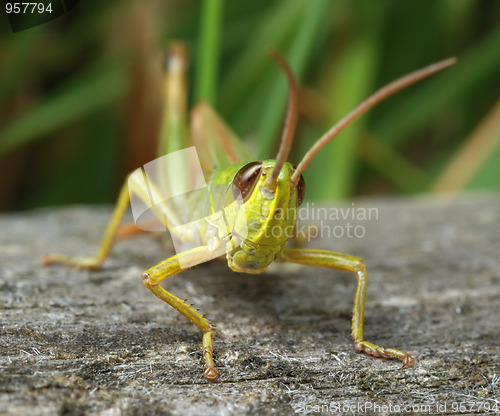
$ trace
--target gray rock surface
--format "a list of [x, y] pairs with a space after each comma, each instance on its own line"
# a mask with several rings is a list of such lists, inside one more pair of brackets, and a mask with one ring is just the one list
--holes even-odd
[[350, 339], [350, 316], [356, 279], [347, 273], [278, 263], [262, 275], [241, 275], [230, 271], [223, 262], [212, 261], [168, 279], [164, 284], [171, 292], [194, 303], [216, 326], [215, 357], [220, 376], [214, 383], [202, 378], [201, 334], [188, 321], [149, 292], [141, 282], [140, 273], [168, 255], [160, 238], [146, 234], [117, 242], [104, 268], [98, 271], [73, 270], [57, 265], [42, 268], [38, 259], [46, 252], [62, 252], [74, 255], [93, 255], [109, 216], [110, 208], [78, 207], [40, 210], [0, 216], [0, 414], [19, 415], [122, 415], [329, 414], [338, 412], [374, 414], [387, 413], [485, 413], [500, 409], [500, 194], [470, 194], [456, 198], [360, 199], [328, 211], [332, 216], [353, 207], [356, 215], [375, 207], [371, 219], [349, 219], [329, 224], [330, 230], [347, 233], [348, 221], [364, 237], [317, 238], [309, 245], [364, 257], [370, 274], [366, 306], [365, 337], [380, 345], [405, 349], [416, 357], [415, 367], [406, 369], [396, 360], [375, 359], [355, 352]]

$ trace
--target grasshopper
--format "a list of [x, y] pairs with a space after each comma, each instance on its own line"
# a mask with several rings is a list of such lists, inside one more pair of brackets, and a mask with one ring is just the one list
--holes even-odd
[[[361, 258], [331, 251], [302, 248], [288, 249], [287, 244], [292, 235], [296, 219], [296, 210], [305, 198], [305, 183], [302, 174], [315, 155], [345, 127], [373, 107], [393, 94], [456, 63], [456, 58], [449, 58], [406, 75], [378, 90], [325, 133], [311, 148], [296, 167], [287, 161], [298, 118], [298, 87], [291, 69], [283, 58], [273, 49], [271, 56], [285, 73], [288, 82], [289, 92], [286, 115], [279, 150], [275, 160], [256, 161], [249, 158], [240, 142], [207, 104], [198, 104], [192, 111], [190, 139], [201, 156], [201, 164], [205, 174], [211, 175], [211, 183], [224, 184], [226, 192], [239, 194], [238, 205], [243, 206], [248, 227], [246, 235], [238, 243], [227, 246], [228, 238], [223, 239], [219, 233], [211, 238], [225, 247], [225, 255], [229, 267], [234, 271], [254, 274], [264, 272], [273, 261], [288, 262], [351, 272], [357, 276], [357, 285], [354, 298], [351, 333], [356, 350], [375, 357], [400, 359], [405, 367], [412, 367], [415, 359], [408, 353], [398, 349], [382, 347], [364, 339], [363, 328], [365, 297], [368, 282], [367, 267]], [[218, 376], [213, 357], [213, 326], [206, 318], [190, 305], [160, 286], [165, 279], [214, 257], [214, 244], [204, 243], [176, 254], [143, 272], [142, 279], [145, 286], [159, 298], [171, 306], [193, 323], [202, 333], [202, 350], [205, 363], [204, 377], [212, 381]], [[166, 102], [163, 128], [164, 150], [178, 149], [190, 143], [186, 140], [185, 107], [185, 52], [182, 45], [175, 44], [169, 49], [164, 87]], [[73, 267], [95, 269], [100, 267], [108, 254], [130, 200], [126, 182], [121, 191], [114, 211], [103, 237], [98, 253], [93, 257], [75, 258], [60, 254], [48, 254], [41, 259], [44, 264], [63, 263]], [[281, 229], [283, 233], [266, 233], [270, 229]]]

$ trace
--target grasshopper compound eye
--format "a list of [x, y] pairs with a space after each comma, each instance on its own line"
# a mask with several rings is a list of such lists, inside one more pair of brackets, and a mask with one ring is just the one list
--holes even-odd
[[301, 175], [296, 187], [297, 191], [297, 207], [301, 205], [303, 203], [305, 196], [306, 188], [305, 181], [302, 175]]
[[246, 202], [251, 194], [262, 172], [263, 162], [251, 162], [240, 169], [234, 177], [232, 185], [233, 195], [237, 201], [240, 195], [244, 202]]

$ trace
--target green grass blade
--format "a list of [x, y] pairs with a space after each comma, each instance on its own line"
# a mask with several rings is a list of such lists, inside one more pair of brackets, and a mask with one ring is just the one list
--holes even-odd
[[127, 83], [123, 62], [115, 60], [108, 60], [100, 62], [92, 67], [87, 69], [61, 87], [53, 94], [28, 112], [19, 116], [0, 130], [0, 155], [5, 153], [12, 149], [44, 137], [57, 129], [64, 127], [88, 114], [113, 102], [126, 91]]
[[474, 90], [478, 84], [483, 83], [485, 79], [489, 78], [493, 80], [498, 77], [500, 67], [500, 26], [465, 54], [458, 57], [459, 61], [456, 66], [415, 87], [413, 94], [408, 95], [406, 100], [401, 101], [386, 117], [381, 118], [374, 123], [373, 130], [376, 136], [384, 137], [387, 142], [395, 146], [400, 145], [409, 137], [409, 133], [433, 117], [439, 110]]
[[12, 42], [9, 46], [7, 60], [8, 64], [1, 70], [0, 77], [0, 109], [11, 90], [22, 81], [26, 72], [27, 64], [31, 56], [34, 47], [40, 35], [41, 31], [36, 28], [29, 30], [20, 32], [19, 34], [13, 35]]
[[222, 25], [223, 8], [224, 0], [204, 0], [202, 7], [202, 18], [200, 32], [200, 38], [198, 56], [197, 77], [195, 87], [195, 95], [196, 101], [205, 101], [214, 106], [216, 102], [217, 74], [218, 73], [220, 32]]
[[303, 8], [302, 2], [279, 1], [275, 3], [260, 20], [259, 26], [255, 30], [246, 46], [239, 56], [233, 57], [233, 63], [224, 78], [220, 93], [220, 109], [225, 118], [233, 122], [232, 126], [237, 129], [245, 124], [240, 121], [242, 113], [246, 115], [251, 113], [249, 103], [253, 97], [260, 92], [259, 87], [265, 74], [271, 66], [269, 57], [266, 53], [266, 47], [274, 46], [280, 49], [291, 32]]
[[[359, 30], [342, 52], [331, 61], [326, 69], [333, 74], [327, 78], [322, 91], [329, 103], [331, 110], [327, 128], [334, 124], [367, 97], [373, 90], [373, 85], [379, 66], [382, 29], [386, 10], [382, 8], [375, 7], [368, 2], [360, 2], [366, 7], [357, 11], [355, 25]], [[311, 172], [305, 172], [310, 176], [322, 179], [308, 188], [308, 195], [314, 200], [327, 200], [344, 198], [353, 193], [355, 178], [357, 172], [358, 160], [356, 153], [359, 138], [370, 116], [366, 115], [351, 125], [321, 151], [312, 162], [308, 168]]]
[[[301, 13], [302, 17], [289, 46], [287, 50], [286, 56], [294, 71], [296, 78], [301, 79], [307, 67], [314, 44], [318, 42], [319, 29], [326, 18], [328, 18], [331, 5], [330, 0], [315, 0], [304, 3], [305, 6]], [[265, 103], [265, 111], [257, 132], [258, 153], [262, 156], [268, 156], [273, 154], [273, 150], [277, 147], [280, 129], [283, 123], [284, 114], [286, 106], [288, 91], [287, 85], [281, 73], [274, 73], [273, 78], [277, 80], [267, 92], [267, 99]]]
[[362, 159], [382, 175], [390, 180], [392, 184], [396, 186], [400, 192], [407, 194], [426, 191], [430, 183], [430, 178], [427, 173], [416, 167], [384, 142], [372, 136], [369, 136], [363, 139], [363, 144], [360, 149]]

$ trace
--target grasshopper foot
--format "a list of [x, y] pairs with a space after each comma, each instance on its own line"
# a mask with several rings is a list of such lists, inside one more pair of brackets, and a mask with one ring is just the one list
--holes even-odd
[[210, 367], [207, 367], [203, 374], [205, 375], [203, 376], [209, 380], [214, 380], [216, 377], [217, 379], [218, 373], [214, 366]]
[[214, 380], [218, 375], [213, 358], [213, 331], [208, 331], [203, 334], [203, 354], [205, 361], [206, 368], [204, 372], [204, 376], [209, 380]]
[[45, 266], [53, 264], [64, 264], [70, 267], [81, 269], [99, 269], [102, 263], [93, 257], [72, 257], [61, 254], [48, 254], [41, 257], [41, 264]]
[[404, 367], [412, 367], [415, 361], [413, 357], [409, 354], [403, 351], [395, 349], [381, 347], [366, 341], [354, 340], [356, 350], [363, 352], [376, 358], [384, 358], [388, 359], [393, 357], [401, 359]]

